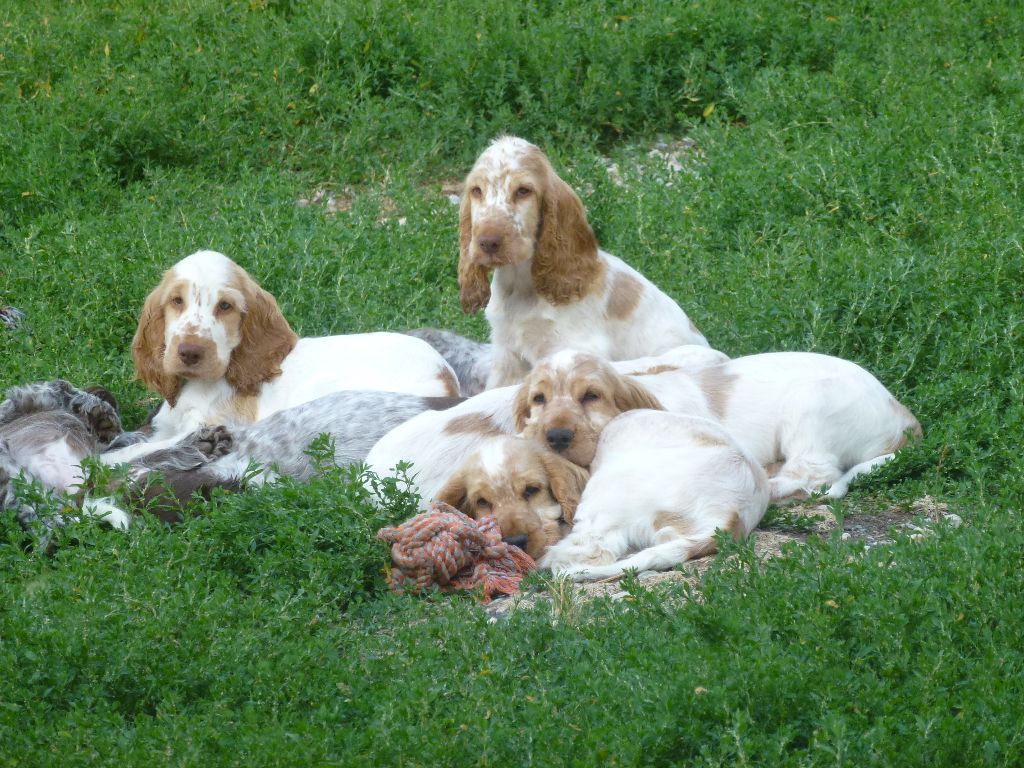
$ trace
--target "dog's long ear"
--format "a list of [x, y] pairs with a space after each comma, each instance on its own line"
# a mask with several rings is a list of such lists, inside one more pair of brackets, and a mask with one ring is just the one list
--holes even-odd
[[150, 293], [145, 301], [140, 315], [139, 322], [131, 347], [131, 352], [135, 367], [135, 375], [149, 390], [157, 392], [172, 406], [176, 404], [182, 385], [178, 377], [165, 372], [163, 364], [166, 344], [165, 336], [166, 326], [164, 312], [168, 277], [165, 273], [164, 280]]
[[472, 511], [469, 507], [467, 495], [468, 489], [463, 475], [461, 470], [455, 472], [436, 495], [434, 500], [445, 503], [461, 511], [470, 517], [474, 517]]
[[603, 274], [603, 263], [599, 260], [597, 241], [587, 220], [582, 202], [572, 189], [553, 170], [545, 158], [546, 178], [539, 192], [542, 196], [540, 230], [531, 267], [531, 271], [534, 287], [541, 296], [553, 304], [560, 305], [579, 300], [591, 290]]
[[560, 504], [566, 523], [572, 524], [583, 491], [590, 476], [588, 471], [551, 451], [545, 450], [541, 454], [541, 459], [549, 479], [549, 483], [552, 495]]
[[472, 314], [485, 307], [490, 299], [490, 287], [488, 269], [473, 263], [471, 259], [472, 217], [469, 184], [464, 190], [460, 210], [460, 253], [458, 267], [458, 279], [460, 290], [460, 301], [464, 313]]
[[630, 377], [619, 374], [613, 377], [613, 397], [616, 407], [622, 412], [639, 409], [665, 410], [659, 400], [644, 386]]
[[512, 412], [514, 420], [515, 430], [517, 434], [522, 433], [526, 426], [526, 422], [529, 416], [531, 408], [529, 400], [530, 386], [528, 376], [527, 380], [520, 384], [517, 390], [512, 406]]
[[274, 297], [255, 283], [240, 267], [239, 283], [247, 305], [241, 321], [240, 342], [232, 352], [225, 378], [240, 395], [257, 395], [262, 384], [281, 374], [281, 363], [299, 340], [280, 310]]

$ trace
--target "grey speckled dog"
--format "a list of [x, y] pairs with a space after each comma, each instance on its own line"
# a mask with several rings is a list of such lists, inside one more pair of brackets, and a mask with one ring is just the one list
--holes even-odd
[[115, 401], [108, 391], [102, 388], [79, 390], [62, 379], [9, 388], [0, 407], [0, 509], [15, 508], [23, 525], [35, 519], [35, 509], [16, 498], [13, 481], [18, 475], [38, 482], [45, 488], [63, 495], [76, 492], [83, 479], [80, 464], [83, 459], [105, 449], [122, 431]]
[[151, 453], [132, 464], [131, 483], [146, 494], [147, 501], [161, 501], [160, 491], [146, 492], [155, 471], [162, 474], [165, 488], [181, 501], [196, 491], [218, 486], [235, 489], [241, 486], [244, 475], [253, 461], [262, 468], [246, 482], [260, 484], [282, 476], [303, 480], [309, 480], [317, 472], [317, 461], [305, 452], [316, 437], [326, 432], [334, 441], [334, 464], [345, 466], [365, 459], [371, 447], [390, 430], [425, 410], [443, 410], [459, 402], [457, 398], [427, 398], [413, 395], [376, 391], [339, 391], [304, 404], [281, 411], [251, 425], [228, 428], [221, 426], [200, 428], [174, 446]]

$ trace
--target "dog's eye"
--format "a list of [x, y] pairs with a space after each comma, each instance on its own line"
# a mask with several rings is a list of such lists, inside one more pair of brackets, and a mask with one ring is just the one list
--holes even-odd
[[530, 188], [522, 186], [516, 189], [515, 196], [521, 199], [526, 197], [533, 193]]
[[540, 488], [535, 485], [528, 485], [523, 489], [522, 496], [524, 500], [529, 500], [540, 492]]
[[225, 312], [230, 310], [234, 307], [229, 301], [223, 300], [218, 303], [217, 308], [220, 311]]
[[482, 190], [480, 186], [473, 186], [470, 191], [470, 194], [475, 198], [480, 198], [482, 194]]
[[600, 398], [599, 394], [589, 389], [581, 398], [581, 403], [586, 403], [595, 401]]
[[536, 393], [532, 399], [533, 403], [540, 405], [545, 403], [545, 397], [543, 393]]
[[179, 306], [179, 307], [183, 305], [183, 300], [180, 296], [176, 296], [172, 298], [170, 303], [175, 306]]
[[477, 508], [483, 510], [489, 510], [492, 506], [490, 502], [482, 497], [477, 499], [476, 504]]

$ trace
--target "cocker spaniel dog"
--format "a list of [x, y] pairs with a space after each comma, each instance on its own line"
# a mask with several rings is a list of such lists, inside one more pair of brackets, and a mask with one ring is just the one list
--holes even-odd
[[484, 308], [491, 330], [493, 360], [487, 382], [488, 388], [518, 383], [537, 361], [561, 349], [572, 348], [615, 361], [656, 354], [682, 344], [708, 344], [684, 311], [668, 296], [622, 260], [600, 250], [578, 195], [556, 174], [542, 150], [518, 137], [501, 137], [482, 153], [466, 178], [460, 213], [460, 255], [458, 273], [462, 310], [471, 313]]
[[566, 534], [572, 525], [576, 509], [589, 475], [586, 471], [533, 441], [508, 436], [496, 439], [474, 453], [453, 473], [436, 497], [475, 519], [490, 515], [495, 517], [505, 541], [518, 546], [536, 559]]
[[537, 565], [577, 580], [598, 579], [616, 576], [627, 570], [663, 570], [716, 550], [715, 531], [721, 529], [740, 539], [757, 526], [769, 504], [768, 480], [764, 470], [716, 421], [658, 411], [634, 410], [615, 417], [602, 429], [591, 464], [591, 476], [576, 508], [571, 532], [543, 554]]
[[430, 397], [450, 397], [459, 395], [455, 374], [441, 356], [424, 341], [399, 333], [370, 333], [300, 339], [292, 330], [272, 295], [260, 287], [241, 267], [224, 255], [213, 251], [198, 251], [173, 266], [146, 299], [131, 348], [137, 376], [150, 389], [161, 394], [165, 401], [152, 420], [153, 435], [147, 441], [103, 454], [105, 463], [125, 462], [154, 449], [166, 447], [202, 425], [238, 425], [251, 423], [279, 411], [339, 390], [378, 390]]
[[538, 364], [519, 389], [514, 406], [516, 430], [543, 443], [583, 467], [591, 466], [602, 430], [617, 414], [637, 408], [661, 409], [718, 421], [752, 457], [771, 472], [770, 489], [774, 502], [804, 497], [826, 485], [831, 498], [844, 496], [853, 478], [892, 458], [895, 451], [922, 433], [918, 421], [874, 376], [852, 362], [820, 354], [793, 352], [759, 354], [709, 365], [705, 357], [691, 368], [682, 354], [677, 365], [654, 366], [645, 375], [623, 376], [611, 364], [594, 356], [567, 349]]
[[[425, 508], [445, 484], [454, 470], [487, 444], [518, 432], [514, 408], [519, 387], [511, 386], [486, 390], [444, 411], [431, 411], [417, 415], [385, 435], [370, 450], [366, 460], [371, 470], [381, 476], [391, 475], [400, 462], [412, 463], [409, 476]], [[725, 355], [706, 347], [690, 345], [674, 349], [657, 356], [610, 363], [612, 370], [621, 374], [627, 383], [636, 377], [645, 382], [653, 378], [650, 374], [669, 369], [675, 371], [682, 365], [694, 370], [718, 364], [728, 359]], [[621, 402], [622, 411], [649, 402], [638, 395], [633, 400]]]

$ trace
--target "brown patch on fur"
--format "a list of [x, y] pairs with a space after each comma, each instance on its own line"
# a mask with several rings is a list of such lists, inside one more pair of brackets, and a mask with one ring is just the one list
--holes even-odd
[[676, 512], [658, 511], [653, 518], [653, 528], [658, 531], [664, 528], [668, 528], [674, 531], [681, 536], [689, 536], [693, 531], [693, 526]]
[[729, 522], [725, 528], [732, 536], [735, 540], [739, 540], [745, 537], [746, 535], [741, 519], [738, 513], [734, 512], [731, 517]]
[[464, 188], [460, 210], [460, 252], [458, 266], [458, 282], [460, 290], [460, 303], [465, 314], [473, 314], [486, 306], [490, 298], [489, 272], [487, 268], [473, 262], [471, 258], [472, 226], [471, 203], [468, 191]]
[[173, 268], [165, 272], [160, 283], [146, 298], [140, 315], [139, 322], [131, 347], [131, 352], [135, 367], [135, 375], [149, 390], [157, 392], [172, 406], [176, 404], [182, 385], [181, 379], [165, 372], [163, 362], [165, 347], [165, 307], [176, 274]]
[[489, 417], [481, 414], [468, 414], [454, 419], [446, 425], [443, 431], [447, 434], [475, 434], [485, 436], [496, 436], [504, 434], [497, 424]]
[[630, 274], [623, 272], [616, 274], [611, 285], [607, 309], [607, 314], [610, 319], [619, 320], [625, 320], [634, 312], [639, 303], [644, 290], [643, 284]]
[[668, 372], [672, 372], [680, 370], [678, 366], [666, 364], [662, 364], [640, 371], [632, 371], [628, 372], [628, 375], [633, 376], [644, 376], [655, 375]]
[[733, 387], [733, 383], [737, 377], [726, 372], [720, 364], [699, 370], [696, 375], [698, 383], [708, 401], [713, 413], [719, 418], [724, 418]]
[[460, 510], [465, 514], [472, 516], [471, 510], [469, 509], [467, 501], [467, 494], [468, 490], [465, 478], [461, 470], [459, 470], [449, 477], [444, 486], [439, 490], [435, 496], [435, 500], [441, 502], [445, 503]]
[[241, 339], [237, 347], [233, 350], [225, 378], [241, 395], [256, 395], [263, 384], [281, 374], [280, 365], [297, 343], [298, 338], [281, 312], [273, 295], [261, 288], [242, 268], [234, 265], [234, 277], [245, 300], [246, 307], [241, 324]]
[[923, 435], [922, 427], [912, 412], [896, 399], [891, 397], [890, 402], [890, 406], [896, 413], [898, 419], [906, 425], [900, 436], [887, 452], [894, 452], [904, 447], [913, 440], [920, 439]]
[[538, 193], [542, 196], [540, 229], [531, 267], [531, 274], [534, 286], [540, 296], [556, 306], [574, 302], [603, 288], [605, 266], [598, 254], [598, 245], [587, 219], [583, 204], [572, 188], [557, 175], [548, 160], [539, 149], [533, 148], [530, 155], [523, 158], [524, 165], [532, 166], [539, 182]]
[[574, 521], [574, 516], [583, 491], [591, 474], [586, 470], [548, 450], [542, 450], [539, 455], [549, 479], [549, 483], [552, 495], [561, 506], [565, 523], [571, 525]]
[[763, 467], [769, 478], [775, 477], [781, 470], [785, 463], [784, 461], [780, 460], [769, 463]]
[[726, 447], [730, 444], [721, 436], [710, 432], [696, 431], [691, 434], [695, 442], [702, 446], [709, 447]]
[[[613, 384], [613, 390], [614, 402], [621, 412], [639, 409], [665, 410], [659, 400], [644, 386], [628, 377], [615, 373]], [[609, 366], [610, 371], [614, 370]]]
[[450, 397], [458, 397], [461, 393], [458, 380], [454, 373], [447, 367], [443, 367], [439, 372], [437, 377], [440, 381], [445, 389], [446, 395]]
[[[694, 535], [694, 526], [687, 520], [676, 512], [668, 512], [662, 511], [655, 514], [652, 523], [656, 532], [666, 528], [676, 533], [679, 537], [688, 538]], [[717, 551], [717, 547], [713, 538], [709, 538], [706, 542], [697, 543], [687, 551], [687, 560], [711, 554]]]
[[243, 395], [239, 394], [232, 397], [229, 401], [227, 407], [228, 420], [247, 424], [257, 422], [258, 408], [258, 397], [255, 395]]

